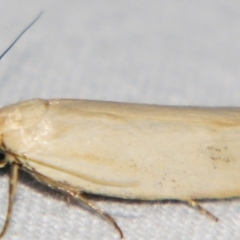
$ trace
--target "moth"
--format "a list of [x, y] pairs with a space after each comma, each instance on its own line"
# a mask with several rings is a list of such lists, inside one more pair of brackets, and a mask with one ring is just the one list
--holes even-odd
[[[119, 233], [120, 239], [124, 238], [121, 228], [112, 217], [97, 207], [85, 197], [83, 193], [95, 194], [123, 199], [156, 200], [173, 199], [183, 201], [217, 221], [217, 217], [200, 206], [196, 201], [200, 199], [218, 199], [235, 197], [240, 195], [239, 187], [240, 183], [240, 108], [232, 108], [177, 107], [84, 100], [64, 99], [54, 99], [50, 100], [34, 99], [3, 107], [0, 111], [0, 146], [1, 158], [0, 167], [4, 167], [7, 163], [11, 163], [11, 171], [9, 183], [9, 200], [6, 220], [0, 236], [4, 235], [9, 224], [18, 178], [19, 170], [27, 172], [40, 182], [50, 187], [64, 192], [84, 203], [109, 221]], [[4, 52], [0, 58], [13, 46], [16, 41]], [[22, 32], [27, 30], [39, 17]]]

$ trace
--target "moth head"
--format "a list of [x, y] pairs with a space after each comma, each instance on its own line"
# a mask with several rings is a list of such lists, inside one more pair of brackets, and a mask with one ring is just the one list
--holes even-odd
[[5, 166], [8, 162], [8, 161], [5, 154], [1, 149], [0, 152], [0, 168], [6, 167]]

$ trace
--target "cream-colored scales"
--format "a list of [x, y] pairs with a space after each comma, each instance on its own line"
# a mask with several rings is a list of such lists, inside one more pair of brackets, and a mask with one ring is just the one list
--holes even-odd
[[159, 199], [177, 199], [181, 200], [213, 198], [226, 198], [240, 195], [239, 185], [240, 181], [240, 124], [240, 109], [223, 109], [166, 107], [145, 105], [77, 100], [44, 100], [36, 99], [9, 106], [0, 110], [0, 127], [2, 151], [16, 155], [19, 160], [45, 176], [49, 176], [56, 181], [65, 181], [81, 190], [91, 193], [130, 199], [154, 200]]
[[[197, 204], [194, 200], [199, 199], [228, 198], [240, 196], [239, 186], [240, 182], [240, 108], [206, 108], [172, 107], [80, 100], [57, 99], [53, 100], [47, 100], [35, 99], [8, 106], [0, 109], [0, 144], [1, 156], [0, 167], [4, 167], [9, 162], [12, 166], [9, 183], [9, 201], [6, 219], [0, 237], [4, 236], [9, 223], [20, 169], [28, 172], [39, 181], [51, 187], [62, 191], [81, 201], [107, 219], [116, 229], [123, 240], [123, 233], [113, 218], [92, 204], [87, 198], [82, 195], [83, 192], [126, 199], [152, 200], [175, 199], [183, 201], [217, 221], [217, 218]], [[40, 14], [19, 36], [0, 57], [0, 60], [24, 33], [40, 16]]]

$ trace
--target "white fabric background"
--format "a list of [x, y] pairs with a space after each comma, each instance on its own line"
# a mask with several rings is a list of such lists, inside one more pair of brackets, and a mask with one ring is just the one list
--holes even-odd
[[[240, 13], [240, 2], [231, 0], [227, 1], [218, 0], [186, 1], [171, 0], [157, 1], [126, 0], [82, 1], [32, 1], [0, 0], [0, 52], [4, 51], [17, 35], [44, 9], [44, 15], [23, 37], [17, 44], [0, 62], [0, 102], [1, 106], [32, 98], [76, 98], [173, 105], [232, 106], [239, 106], [240, 100]], [[134, 203], [127, 201], [114, 201], [110, 199], [96, 200], [95, 203], [114, 217], [121, 227], [127, 240], [142, 239], [186, 240], [219, 239], [240, 239], [240, 199], [226, 201], [206, 202], [201, 204], [221, 219], [216, 223], [183, 204], [171, 203]], [[22, 174], [14, 207], [13, 217], [5, 239], [119, 239], [117, 232], [104, 220], [79, 206], [67, 203], [62, 195], [54, 194]], [[0, 178], [0, 227], [3, 223], [7, 204], [7, 187], [8, 175], [1, 171]]]

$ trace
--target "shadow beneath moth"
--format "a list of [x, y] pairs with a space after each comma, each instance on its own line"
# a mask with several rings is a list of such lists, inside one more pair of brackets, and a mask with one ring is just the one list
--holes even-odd
[[[239, 189], [240, 179], [240, 135], [240, 108], [232, 108], [177, 107], [84, 100], [64, 99], [54, 99], [50, 100], [34, 99], [7, 106], [0, 109], [0, 143], [1, 157], [0, 168], [10, 163], [11, 169], [9, 181], [9, 199], [6, 219], [0, 237], [4, 235], [9, 224], [19, 174], [19, 170], [24, 170], [40, 182], [50, 187], [64, 192], [86, 205], [110, 222], [118, 232], [121, 239], [124, 238], [122, 230], [111, 216], [104, 212], [93, 204], [84, 193], [123, 199], [148, 201], [167, 200], [179, 200], [198, 210], [217, 222], [218, 218], [200, 206], [195, 200], [232, 198], [240, 195]], [[0, 57], [0, 59], [5, 55], [22, 35], [40, 18], [40, 14], [16, 39]]]

